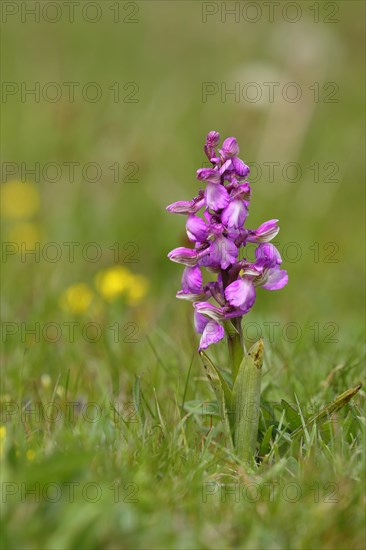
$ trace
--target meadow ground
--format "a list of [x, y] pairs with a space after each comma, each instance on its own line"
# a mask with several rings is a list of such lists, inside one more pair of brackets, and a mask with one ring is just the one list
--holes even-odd
[[[1, 548], [98, 549], [349, 549], [365, 548], [365, 387], [329, 419], [309, 425], [297, 440], [289, 438], [292, 430], [348, 389], [364, 381], [363, 354], [364, 312], [363, 212], [364, 2], [281, 2], [273, 13], [238, 1], [237, 15], [228, 15], [223, 2], [102, 2], [76, 4], [73, 21], [65, 2], [32, 16], [23, 8], [43, 3], [3, 2], [2, 103], [2, 365], [1, 404]], [[256, 305], [244, 319], [244, 336], [248, 344], [264, 337], [265, 355], [262, 389], [261, 435], [272, 422], [273, 432], [260, 441], [258, 466], [252, 471], [225, 446], [211, 391], [197, 353], [198, 338], [193, 329], [191, 304], [175, 300], [182, 269], [165, 258], [171, 248], [186, 245], [183, 217], [166, 214], [165, 205], [194, 196], [198, 187], [194, 171], [205, 163], [202, 149], [206, 133], [213, 129], [238, 138], [240, 155], [251, 168], [252, 197], [247, 225], [254, 228], [266, 219], [279, 218], [281, 230], [276, 240], [290, 284], [278, 293], [259, 292]], [[221, 367], [226, 368], [225, 342], [209, 351]]]

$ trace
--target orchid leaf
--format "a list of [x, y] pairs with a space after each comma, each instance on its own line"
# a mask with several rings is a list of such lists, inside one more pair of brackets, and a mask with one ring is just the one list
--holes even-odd
[[239, 371], [233, 389], [233, 395], [232, 399], [235, 412], [235, 445], [237, 453], [249, 464], [253, 462], [257, 441], [260, 410], [260, 399], [261, 377], [263, 358], [263, 341], [259, 340], [249, 351], [245, 356], [240, 366]]

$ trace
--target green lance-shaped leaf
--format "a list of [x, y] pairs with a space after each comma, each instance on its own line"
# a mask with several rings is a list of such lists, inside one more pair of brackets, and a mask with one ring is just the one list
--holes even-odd
[[225, 380], [218, 369], [204, 352], [202, 350], [200, 354], [209, 382], [216, 396], [223, 426], [231, 448], [233, 447], [232, 433], [234, 422], [232, 412], [232, 393], [227, 382]]
[[235, 412], [235, 445], [237, 453], [247, 464], [253, 464], [257, 441], [260, 410], [260, 400], [261, 378], [263, 359], [263, 340], [261, 339], [251, 347], [248, 353], [244, 358], [240, 366], [239, 371], [233, 389], [232, 401]]

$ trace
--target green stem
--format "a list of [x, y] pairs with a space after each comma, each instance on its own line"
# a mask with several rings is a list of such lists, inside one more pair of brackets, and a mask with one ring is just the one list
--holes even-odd
[[[235, 318], [224, 323], [225, 329], [228, 336], [228, 347], [230, 363], [232, 375], [232, 380], [234, 385], [245, 351], [245, 347], [243, 341], [243, 336], [241, 324], [242, 318]], [[228, 270], [221, 270], [222, 281], [224, 289], [229, 285], [230, 279]]]
[[239, 333], [241, 346], [243, 350], [243, 354], [247, 353], [246, 352], [245, 342], [244, 342], [242, 326], [242, 318], [240, 317], [233, 319], [233, 323], [238, 332]]
[[228, 334], [228, 346], [230, 362], [231, 367], [233, 384], [234, 384], [239, 370], [240, 365], [243, 359], [244, 352], [242, 344], [242, 336], [236, 329], [234, 333]]
[[235, 382], [239, 369], [240, 364], [242, 357], [242, 350], [239, 335], [231, 337], [228, 337], [228, 342], [229, 356], [232, 374], [233, 383]]

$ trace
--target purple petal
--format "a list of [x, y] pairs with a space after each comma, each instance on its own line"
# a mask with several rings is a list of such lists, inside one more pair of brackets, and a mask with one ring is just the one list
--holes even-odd
[[221, 219], [224, 224], [231, 228], [238, 228], [243, 226], [247, 216], [248, 211], [246, 205], [243, 200], [239, 199], [235, 199], [230, 202], [228, 206], [223, 210]]
[[241, 178], [245, 178], [250, 172], [250, 168], [240, 159], [236, 157], [232, 158], [232, 163], [233, 169], [238, 177]]
[[267, 275], [267, 279], [266, 283], [261, 287], [268, 290], [277, 290], [283, 288], [288, 282], [288, 275], [286, 270], [282, 270], [278, 267], [274, 267], [268, 271]]
[[220, 235], [216, 239], [210, 246], [210, 257], [215, 264], [219, 264], [223, 270], [236, 262], [238, 255], [238, 250], [234, 242]]
[[176, 298], [179, 299], [187, 300], [193, 302], [200, 301], [198, 300], [206, 299], [207, 297], [206, 293], [202, 292], [203, 293], [194, 293], [186, 292], [182, 290], [181, 290], [176, 293]]
[[172, 213], [185, 214], [195, 213], [201, 209], [204, 204], [204, 198], [196, 200], [188, 201], [178, 201], [173, 203], [166, 207], [167, 211]]
[[193, 304], [196, 311], [199, 313], [216, 321], [222, 321], [224, 318], [224, 314], [222, 309], [208, 302], [197, 302]]
[[206, 349], [212, 344], [218, 342], [224, 338], [225, 334], [224, 328], [220, 325], [214, 321], [207, 322], [207, 324], [203, 332], [200, 342], [199, 346], [199, 350]]
[[211, 256], [210, 254], [203, 256], [199, 261], [197, 265], [204, 267], [211, 271], [215, 271], [215, 272], [220, 270], [220, 263], [216, 262]]
[[268, 221], [264, 223], [256, 230], [251, 232], [250, 236], [248, 238], [248, 242], [266, 242], [270, 241], [277, 235], [279, 231], [279, 226], [277, 225], [278, 219], [274, 219]]
[[217, 223], [219, 217], [217, 213], [211, 213], [208, 208], [206, 208], [203, 213], [203, 216], [207, 223], [211, 226]]
[[245, 245], [247, 234], [247, 230], [242, 227], [240, 228], [229, 228], [228, 226], [227, 231], [227, 236], [230, 240], [234, 241], [235, 245], [239, 248]]
[[196, 266], [198, 259], [197, 251], [183, 247], [179, 247], [172, 250], [168, 255], [168, 257], [171, 261], [189, 266]]
[[201, 271], [199, 267], [195, 266], [196, 267], [186, 267], [183, 272], [182, 281], [182, 289], [184, 292], [195, 293], [197, 294], [202, 293], [203, 289], [202, 288], [202, 275]]
[[240, 184], [236, 184], [234, 188], [231, 193], [231, 198], [240, 198], [249, 201], [249, 200], [251, 196], [251, 190], [250, 185], [248, 182], [244, 182]]
[[252, 282], [246, 279], [239, 279], [235, 281], [228, 286], [225, 291], [225, 296], [229, 303], [235, 307], [239, 307], [246, 312], [252, 307], [255, 301], [256, 295], [255, 288]]
[[213, 210], [217, 210], [225, 208], [229, 202], [229, 197], [228, 193], [226, 189], [223, 185], [215, 183], [208, 182], [206, 187], [205, 194], [205, 198], [207, 206]]
[[276, 247], [271, 243], [262, 243], [258, 245], [255, 251], [255, 255], [257, 260], [256, 265], [260, 267], [263, 266], [270, 268], [282, 264], [282, 259], [280, 254]]
[[197, 170], [196, 175], [197, 179], [199, 180], [203, 180], [209, 182], [218, 184], [221, 183], [221, 177], [219, 171], [215, 170], [211, 168], [202, 168]]
[[196, 332], [202, 334], [207, 324], [210, 322], [209, 319], [195, 310], [194, 315], [194, 324]]
[[187, 220], [186, 227], [188, 237], [190, 241], [197, 242], [197, 241], [201, 242], [206, 240], [208, 235], [208, 227], [204, 220], [194, 215], [189, 215]]

